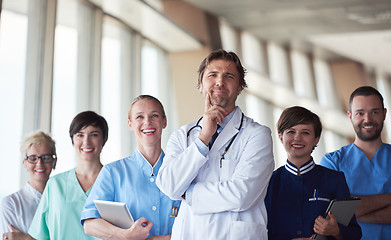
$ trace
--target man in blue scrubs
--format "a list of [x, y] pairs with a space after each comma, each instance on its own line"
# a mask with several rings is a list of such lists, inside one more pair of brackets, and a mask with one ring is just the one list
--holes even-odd
[[354, 196], [360, 197], [362, 201], [356, 212], [356, 216], [362, 230], [362, 239], [377, 239], [382, 240], [391, 238], [391, 145], [382, 142], [381, 135], [387, 110], [384, 106], [382, 95], [375, 89], [369, 86], [365, 86], [357, 89], [350, 95], [348, 115], [352, 123], [356, 134], [354, 143], [343, 147], [335, 152], [327, 153], [322, 159], [320, 164], [324, 166], [335, 170], [344, 172], [350, 192]]

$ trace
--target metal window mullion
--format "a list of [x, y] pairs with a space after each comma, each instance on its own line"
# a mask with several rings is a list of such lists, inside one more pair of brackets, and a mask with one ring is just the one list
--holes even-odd
[[28, 20], [28, 36], [26, 58], [25, 96], [24, 105], [24, 114], [23, 135], [37, 129], [50, 131], [51, 123], [51, 110], [52, 92], [53, 70], [53, 56], [54, 36], [56, 0], [36, 0], [34, 1], [29, 1]]
[[87, 9], [82, 4], [78, 4], [77, 9], [78, 14], [77, 15], [77, 31], [78, 35], [77, 44], [78, 47], [77, 52], [77, 74], [76, 93], [77, 91], [76, 100], [76, 112], [78, 113], [82, 111], [89, 110], [89, 100], [90, 92], [89, 88], [90, 70], [90, 40], [91, 30], [90, 21], [91, 17]]
[[57, 0], [48, 0], [47, 2], [45, 27], [45, 34], [42, 36], [46, 39], [44, 41], [45, 45], [43, 46], [42, 73], [42, 80], [40, 102], [40, 129], [44, 129], [50, 132], [51, 128], [52, 100], [53, 94], [53, 72], [54, 50], [54, 38], [55, 34], [56, 18]]
[[90, 58], [91, 66], [90, 74], [91, 72], [90, 83], [91, 81], [90, 109], [97, 112], [101, 112], [101, 71], [102, 73], [101, 66], [102, 47], [103, 25], [103, 19], [104, 15], [101, 9], [95, 7], [93, 15], [93, 31], [91, 34], [92, 38], [91, 45], [91, 54]]

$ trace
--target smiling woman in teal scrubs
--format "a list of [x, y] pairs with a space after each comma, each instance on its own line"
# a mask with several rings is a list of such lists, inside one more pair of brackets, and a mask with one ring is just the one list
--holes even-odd
[[69, 132], [72, 143], [76, 151], [78, 159], [76, 167], [66, 172], [58, 174], [50, 178], [47, 184], [36, 212], [29, 230], [29, 234], [36, 239], [42, 240], [47, 239], [76, 239], [80, 240], [87, 239], [97, 239], [93, 237], [85, 234], [80, 222], [80, 215], [92, 186], [102, 167], [100, 160], [100, 155], [103, 147], [108, 137], [108, 128], [106, 120], [101, 116], [91, 111], [86, 111], [78, 114], [71, 123]]

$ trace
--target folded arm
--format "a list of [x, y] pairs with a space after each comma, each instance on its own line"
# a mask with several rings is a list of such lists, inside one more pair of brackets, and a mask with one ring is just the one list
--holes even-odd
[[274, 163], [272, 151], [272, 142], [270, 134], [270, 130], [262, 129], [249, 129], [255, 133], [249, 134], [250, 137], [241, 143], [237, 142], [237, 148], [229, 151], [243, 149], [241, 153], [237, 156], [238, 162], [231, 177], [227, 180], [221, 181], [214, 181], [197, 182], [194, 187], [192, 194], [192, 209], [195, 214], [201, 214], [214, 213], [228, 211], [245, 211], [252, 207], [257, 202], [265, 197], [269, 181], [274, 168]]
[[358, 221], [379, 224], [391, 224], [391, 193], [387, 193], [385, 194], [381, 194], [365, 196], [358, 196], [362, 200], [360, 204], [355, 213]]
[[10, 224], [10, 228], [12, 229], [12, 232], [8, 232], [3, 234], [3, 239], [16, 240], [36, 240], [33, 238], [28, 234], [26, 234], [21, 231], [17, 228]]
[[138, 219], [129, 229], [125, 229], [119, 228], [108, 222], [103, 219], [97, 218], [91, 219], [86, 219], [83, 226], [86, 234], [94, 236], [100, 238], [104, 239], [117, 240], [124, 239], [133, 240], [137, 240], [146, 239], [153, 224], [144, 218]]
[[184, 192], [193, 184], [192, 199], [192, 209], [195, 214], [214, 213], [226, 211], [245, 211], [261, 198], [265, 197], [268, 184], [274, 168], [274, 163], [271, 134], [269, 129], [264, 127], [248, 128], [247, 136], [241, 143], [239, 134], [226, 156], [233, 153], [239, 153], [234, 157], [239, 161], [230, 179], [223, 181], [202, 181], [193, 182], [200, 170], [206, 162], [210, 161], [208, 154], [206, 157], [201, 154], [194, 142], [187, 147], [187, 139], [185, 130], [181, 129], [174, 133], [170, 138], [166, 151], [167, 154], [161, 167], [156, 182], [161, 191], [172, 199], [180, 199]]
[[156, 183], [162, 192], [172, 199], [177, 200], [181, 198], [198, 174], [200, 168], [208, 161], [208, 157], [206, 157], [200, 153], [195, 143], [194, 142], [187, 146], [187, 137], [184, 129], [179, 129], [173, 134], [171, 136], [166, 148], [166, 155], [162, 165], [159, 170], [158, 177], [157, 175]]

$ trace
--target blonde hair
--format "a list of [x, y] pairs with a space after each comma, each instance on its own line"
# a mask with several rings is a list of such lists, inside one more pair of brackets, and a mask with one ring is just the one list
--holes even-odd
[[141, 100], [148, 99], [153, 101], [159, 105], [161, 109], [163, 118], [166, 118], [166, 116], [164, 108], [161, 102], [156, 98], [152, 96], [148, 95], [140, 95], [136, 97], [131, 104], [128, 111], [128, 119], [131, 120], [131, 111], [135, 103]]
[[25, 138], [22, 143], [20, 149], [22, 156], [23, 160], [27, 154], [28, 149], [33, 145], [44, 145], [48, 146], [51, 152], [51, 154], [56, 155], [56, 151], [55, 142], [51, 137], [50, 135], [42, 131], [38, 131], [32, 133]]

